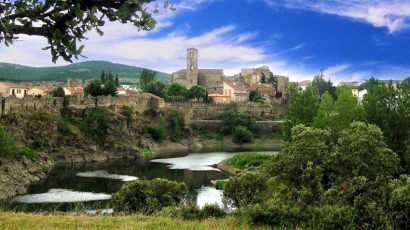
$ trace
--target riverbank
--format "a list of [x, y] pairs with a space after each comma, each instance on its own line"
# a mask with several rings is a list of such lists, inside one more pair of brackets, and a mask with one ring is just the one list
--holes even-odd
[[22, 213], [6, 212], [0, 212], [0, 229], [44, 229], [44, 226], [54, 229], [269, 229], [264, 227], [251, 226], [245, 223], [240, 222], [236, 219], [231, 217], [220, 219], [209, 219], [201, 221], [191, 221], [181, 220], [158, 216], [144, 216], [140, 215], [132, 216], [91, 216], [81, 215], [77, 216], [61, 215], [43, 215]]

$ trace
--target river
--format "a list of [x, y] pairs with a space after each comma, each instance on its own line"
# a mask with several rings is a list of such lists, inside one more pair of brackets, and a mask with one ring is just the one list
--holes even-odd
[[217, 190], [211, 185], [211, 180], [224, 179], [230, 176], [228, 173], [221, 171], [214, 166], [227, 158], [231, 157], [236, 153], [218, 152], [211, 153], [193, 153], [178, 157], [151, 160], [147, 160], [95, 163], [73, 164], [66, 164], [58, 165], [51, 170], [46, 178], [38, 183], [31, 186], [28, 190], [27, 194], [15, 197], [11, 203], [11, 208], [18, 210], [31, 211], [64, 211], [87, 210], [94, 213], [96, 209], [106, 212], [111, 212], [109, 202], [112, 194], [120, 189], [123, 184], [129, 181], [140, 179], [144, 179], [163, 178], [176, 181], [183, 182], [189, 187], [191, 200], [196, 201], [197, 205], [201, 207], [207, 203], [214, 203], [222, 206], [222, 191]]

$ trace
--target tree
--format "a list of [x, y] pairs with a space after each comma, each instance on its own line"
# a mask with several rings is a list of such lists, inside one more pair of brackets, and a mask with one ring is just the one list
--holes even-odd
[[55, 97], [65, 97], [65, 93], [63, 88], [61, 87], [56, 88], [54, 91], [53, 89], [52, 96]]
[[266, 75], [263, 73], [262, 72], [260, 79], [260, 83], [267, 83]]
[[196, 86], [192, 86], [188, 91], [188, 99], [194, 99], [198, 101], [206, 96], [206, 92], [207, 93], [205, 88], [199, 85], [194, 85]]
[[332, 96], [327, 92], [325, 92], [322, 96], [320, 102], [317, 114], [314, 118], [313, 125], [311, 126], [318, 128], [324, 129], [328, 128], [333, 126], [332, 125], [333, 119], [331, 118], [335, 115], [334, 112], [334, 101]]
[[330, 171], [330, 177], [334, 184], [342, 183], [350, 178], [363, 176], [370, 180], [374, 180], [378, 177], [383, 176], [392, 176], [398, 173], [399, 169], [399, 159], [395, 153], [390, 149], [388, 148], [383, 139], [383, 133], [376, 125], [367, 125], [362, 122], [354, 122], [346, 129], [341, 132], [336, 145], [328, 160], [328, 168]]
[[323, 75], [323, 71], [321, 71], [319, 75], [315, 76], [312, 82], [312, 85], [314, 85], [318, 91], [318, 93], [320, 96], [327, 92], [335, 99], [336, 99], [336, 93], [335, 95], [336, 87], [334, 87], [332, 81], [331, 83], [330, 79], [327, 81], [325, 80]]
[[143, 69], [143, 70], [140, 77], [139, 83], [140, 87], [143, 92], [147, 92], [149, 89], [149, 85], [155, 81], [156, 79], [156, 72], [151, 70], [145, 69]]
[[303, 124], [308, 126], [312, 125], [315, 116], [319, 105], [319, 96], [315, 87], [313, 86], [309, 86], [302, 92], [292, 92], [292, 98], [290, 99], [288, 112], [285, 115], [285, 120], [282, 127], [282, 130], [285, 138], [290, 139], [291, 137], [291, 130], [294, 125], [299, 124]]
[[278, 78], [280, 76], [276, 75], [272, 75], [274, 74], [271, 72], [269, 72], [269, 76], [267, 82], [267, 83], [271, 84], [277, 88]]
[[102, 84], [100, 80], [92, 80], [84, 89], [84, 94], [86, 95], [90, 95], [94, 97], [99, 96], [103, 94], [102, 88]]
[[173, 83], [168, 85], [164, 88], [164, 92], [163, 93], [166, 100], [171, 101], [185, 101], [187, 97], [188, 91], [188, 90], [185, 86], [178, 83]]
[[365, 95], [362, 103], [367, 121], [380, 127], [384, 134], [387, 143], [400, 157], [402, 165], [407, 172], [410, 172], [410, 101], [410, 82], [405, 80], [396, 88], [395, 90], [391, 84], [385, 85], [373, 78], [372, 78], [363, 84], [363, 88], [367, 90], [367, 94]]
[[115, 86], [117, 87], [121, 86], [120, 85], [118, 74], [116, 74], [115, 77]]
[[[153, 0], [131, 0], [127, 1], [123, 0], [107, 1], [98, 0], [88, 1], [43, 0], [45, 1], [29, 0], [5, 0], [0, 2], [0, 42], [4, 42], [6, 46], [12, 45], [18, 34], [41, 36], [46, 38], [49, 45], [43, 49], [50, 50], [52, 57], [52, 61], [55, 62], [61, 57], [66, 61], [72, 62], [73, 57], [77, 59], [83, 51], [84, 45], [77, 46], [85, 37], [85, 33], [94, 29], [101, 35], [104, 35], [100, 28], [104, 25], [107, 20], [133, 24], [139, 30], [150, 30], [155, 27], [156, 22], [151, 13], [159, 12], [157, 7], [151, 11], [148, 5]], [[166, 0], [163, 8], [175, 10]]]
[[114, 81], [108, 81], [104, 83], [102, 89], [102, 95], [109, 96], [107, 95], [116, 96], [117, 94], [117, 88]]
[[251, 91], [249, 96], [249, 100], [253, 102], [263, 103], [264, 102], [264, 98], [261, 96], [260, 96], [259, 92], [255, 91]]

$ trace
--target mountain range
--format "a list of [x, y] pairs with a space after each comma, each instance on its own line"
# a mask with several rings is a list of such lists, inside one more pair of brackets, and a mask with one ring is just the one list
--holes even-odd
[[[0, 79], [4, 80], [19, 81], [46, 81], [65, 82], [69, 78], [77, 78], [82, 80], [99, 78], [102, 71], [107, 73], [110, 72], [118, 75], [121, 82], [134, 83], [138, 82], [143, 69], [144, 68], [114, 63], [106, 61], [85, 61], [64, 66], [46, 67], [32, 67], [15, 64], [0, 62]], [[170, 74], [157, 71], [157, 79], [163, 81], [170, 81]]]

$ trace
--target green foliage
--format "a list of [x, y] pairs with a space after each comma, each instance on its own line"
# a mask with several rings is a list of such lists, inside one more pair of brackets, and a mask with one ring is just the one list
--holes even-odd
[[366, 117], [369, 123], [377, 125], [383, 131], [387, 144], [391, 148], [397, 153], [401, 160], [401, 164], [406, 171], [406, 173], [410, 173], [410, 150], [409, 146], [410, 142], [410, 81], [403, 81], [395, 90], [392, 84], [386, 85], [373, 78], [372, 78], [362, 86], [369, 92], [364, 96], [363, 105]]
[[141, 74], [139, 83], [140, 87], [143, 92], [147, 92], [151, 90], [152, 85], [156, 80], [156, 72], [151, 70], [145, 69], [144, 68]]
[[206, 95], [206, 89], [202, 86], [198, 85], [194, 85], [196, 86], [192, 86], [188, 91], [187, 96], [188, 99], [194, 99], [198, 101], [202, 100]]
[[163, 82], [157, 81], [153, 81], [155, 82], [150, 82], [144, 87], [146, 87], [144, 91], [144, 92], [149, 93], [156, 95], [160, 97], [164, 97], [163, 92], [164, 92], [165, 84]]
[[188, 94], [188, 90], [184, 85], [177, 83], [173, 83], [166, 86], [163, 91], [164, 99], [168, 101], [185, 101], [187, 98]]
[[154, 179], [152, 180], [137, 180], [124, 184], [120, 190], [114, 194], [111, 203], [113, 208], [116, 212], [133, 213], [152, 214], [162, 210], [164, 207], [177, 206], [187, 199], [188, 193], [188, 188], [184, 183], [180, 183], [163, 179]]
[[260, 83], [267, 83], [267, 78], [265, 74], [263, 73], [262, 72], [260, 79]]
[[285, 139], [290, 140], [291, 138], [291, 130], [294, 125], [301, 124], [309, 126], [312, 125], [315, 116], [319, 105], [319, 96], [317, 90], [314, 86], [309, 86], [302, 92], [298, 92], [295, 90], [291, 91], [291, 97], [289, 103], [289, 108], [287, 113], [286, 113], [284, 122], [282, 126], [282, 129]]
[[228, 166], [236, 168], [240, 170], [245, 170], [251, 168], [255, 168], [260, 166], [269, 162], [272, 157], [271, 155], [255, 153], [241, 153], [233, 156], [233, 157], [223, 161], [224, 164]]
[[281, 77], [278, 75], [273, 75], [272, 71], [271, 73], [270, 71], [269, 76], [267, 82], [268, 83], [273, 85], [274, 87], [275, 85], [275, 89], [277, 87], [278, 79], [278, 77]]
[[334, 87], [332, 81], [331, 83], [330, 78], [327, 82], [323, 77], [323, 73], [321, 70], [321, 73], [319, 75], [315, 76], [311, 84], [315, 87], [319, 95], [321, 96], [325, 93], [327, 92], [329, 94], [335, 99], [336, 97], [336, 87]]
[[352, 177], [363, 176], [371, 180], [381, 176], [392, 176], [398, 173], [399, 169], [399, 160], [396, 154], [388, 148], [383, 139], [383, 134], [377, 126], [371, 125], [367, 125], [361, 122], [354, 122], [350, 127], [343, 131], [341, 133], [337, 143], [334, 147], [334, 149], [329, 157], [330, 178], [336, 183], [340, 183]]
[[144, 149], [143, 152], [143, 157], [145, 158], [149, 158], [153, 156], [154, 155], [153, 152], [147, 149]]
[[232, 134], [233, 138], [233, 141], [237, 143], [248, 143], [252, 142], [253, 138], [253, 134], [247, 128], [243, 126], [236, 126]]
[[202, 220], [210, 218], [222, 218], [226, 216], [227, 215], [226, 211], [217, 205], [215, 204], [206, 204], [204, 207], [200, 208], [194, 205], [181, 206], [172, 208], [165, 210], [170, 217], [182, 219], [187, 220]]
[[14, 137], [8, 133], [4, 126], [0, 125], [0, 158], [18, 159], [19, 158], [24, 156], [25, 157], [30, 160], [30, 161], [35, 162], [38, 160], [38, 156], [36, 152], [35, 152], [31, 149], [27, 147], [22, 147], [18, 146], [17, 142], [15, 137]]
[[107, 95], [116, 96], [117, 94], [117, 88], [114, 81], [110, 81], [108, 80], [103, 83], [99, 80], [92, 80], [84, 89], [84, 94], [86, 95], [90, 95], [95, 97], [100, 96], [109, 96]]
[[134, 112], [133, 111], [131, 107], [127, 106], [123, 106], [122, 109], [122, 113], [126, 118], [127, 122], [127, 126], [128, 128], [132, 125]]
[[255, 102], [260, 103], [264, 103], [264, 98], [261, 96], [260, 96], [259, 92], [255, 91], [251, 91], [249, 96], [249, 100]]
[[161, 141], [165, 139], [167, 135], [166, 128], [165, 118], [161, 115], [160, 115], [157, 122], [154, 124], [148, 125], [147, 130], [150, 134], [153, 139], [157, 141]]
[[314, 229], [321, 229], [325, 230], [330, 229], [356, 229], [356, 224], [357, 214], [354, 208], [350, 206], [332, 206], [326, 205], [326, 206], [314, 208], [313, 212], [314, 214], [309, 224], [311, 226], [316, 228]]
[[[0, 42], [4, 42], [6, 46], [12, 45], [18, 34], [25, 34], [31, 36], [41, 36], [47, 39], [49, 45], [43, 50], [50, 50], [52, 57], [52, 61], [56, 62], [60, 57], [69, 62], [81, 55], [84, 45], [77, 45], [78, 41], [85, 39], [85, 34], [89, 31], [94, 30], [101, 35], [104, 35], [100, 28], [104, 25], [106, 20], [133, 24], [137, 29], [150, 30], [154, 28], [156, 24], [155, 20], [152, 16], [152, 9], [148, 10], [148, 3], [151, 1], [140, 1], [136, 0], [126, 1], [122, 0], [118, 1], [113, 4], [109, 2], [79, 2], [75, 4], [68, 4], [64, 0], [44, 1], [23, 0], [19, 1], [7, 0], [2, 2], [1, 8], [2, 16], [0, 19]], [[174, 10], [167, 1], [163, 8]], [[39, 24], [33, 24], [32, 21], [38, 22]], [[158, 6], [154, 10], [158, 12]]]
[[215, 184], [215, 188], [218, 190], [223, 190], [223, 188], [225, 184], [226, 180], [217, 180]]
[[391, 190], [389, 202], [389, 207], [392, 223], [393, 229], [407, 229], [410, 225], [410, 218], [409, 220], [410, 214], [410, 176], [404, 175], [398, 179], [391, 181], [389, 185], [390, 190]]
[[266, 177], [259, 173], [249, 172], [242, 175], [231, 178], [224, 184], [223, 189], [224, 198], [226, 203], [233, 206], [238, 207], [243, 207], [248, 205], [257, 203], [262, 202], [262, 193], [264, 193], [267, 188]]
[[61, 87], [56, 88], [52, 93], [52, 96], [55, 97], [65, 97], [65, 93], [63, 88]]
[[168, 130], [171, 135], [170, 134], [170, 139], [173, 141], [179, 141], [182, 136], [184, 128], [184, 116], [181, 111], [180, 111], [176, 109], [172, 109], [168, 118], [167, 122], [168, 126]]
[[256, 122], [256, 120], [251, 114], [247, 112], [243, 112], [227, 111], [222, 116], [224, 123], [221, 131], [225, 134], [231, 134], [235, 128], [235, 127], [240, 126], [242, 126], [252, 132], [256, 132], [258, 128], [258, 126]]

